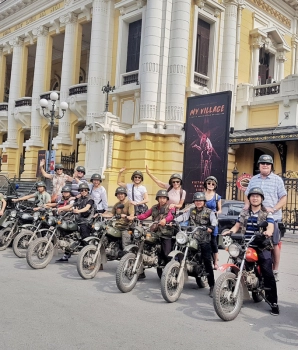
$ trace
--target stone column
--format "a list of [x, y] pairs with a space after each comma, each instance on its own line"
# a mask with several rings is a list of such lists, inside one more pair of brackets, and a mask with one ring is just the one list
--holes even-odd
[[251, 46], [252, 52], [252, 67], [251, 84], [254, 86], [258, 85], [259, 67], [259, 58], [260, 48], [261, 48], [263, 44], [260, 37], [254, 37], [256, 38], [252, 38]]
[[280, 82], [283, 78], [284, 80], [284, 64], [286, 60], [285, 51], [282, 50], [277, 52], [276, 58], [278, 65], [278, 75], [277, 80]]
[[191, 0], [173, 0], [172, 15], [172, 19], [170, 39], [169, 62], [168, 71], [167, 92], [166, 115], [166, 124], [182, 124], [184, 121], [185, 91], [187, 71], [188, 51], [188, 47], [190, 23]]
[[6, 57], [3, 53], [3, 49], [4, 48], [0, 47], [0, 102], [3, 102], [4, 100], [5, 79], [6, 65]]
[[147, 4], [144, 27], [144, 33], [142, 45], [142, 62], [140, 72], [141, 93], [140, 114], [140, 123], [154, 124], [156, 120], [157, 114], [158, 90], [159, 84], [160, 62], [161, 39], [162, 29], [163, 6], [166, 0], [149, 0]]

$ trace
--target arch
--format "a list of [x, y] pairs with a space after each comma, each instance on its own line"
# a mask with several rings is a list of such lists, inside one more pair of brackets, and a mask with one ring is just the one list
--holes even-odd
[[54, 73], [54, 77], [51, 81], [51, 85], [50, 90], [52, 91], [57, 90], [55, 91], [60, 91], [61, 81], [61, 77], [59, 75], [55, 74]]

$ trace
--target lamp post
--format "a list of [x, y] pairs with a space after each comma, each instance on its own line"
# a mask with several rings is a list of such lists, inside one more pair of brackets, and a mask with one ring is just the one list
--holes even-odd
[[57, 101], [59, 97], [57, 92], [52, 92], [50, 95], [50, 99], [52, 103], [52, 107], [49, 112], [51, 113], [45, 113], [45, 108], [46, 108], [50, 107], [48, 106], [49, 104], [47, 99], [41, 99], [40, 101], [40, 105], [42, 108], [43, 116], [49, 119], [50, 119], [50, 135], [48, 148], [49, 152], [47, 168], [49, 172], [50, 169], [50, 165], [52, 153], [52, 148], [53, 130], [55, 119], [60, 119], [64, 117], [65, 112], [68, 108], [68, 104], [66, 102], [62, 102], [60, 103], [60, 107], [62, 111], [62, 116], [58, 115], [55, 115], [55, 111], [56, 101]]
[[109, 103], [108, 99], [109, 93], [114, 91], [115, 90], [115, 86], [111, 87], [108, 80], [108, 84], [107, 85], [102, 87], [102, 90], [105, 95], [106, 93], [106, 101], [105, 108], [105, 112], [108, 112]]

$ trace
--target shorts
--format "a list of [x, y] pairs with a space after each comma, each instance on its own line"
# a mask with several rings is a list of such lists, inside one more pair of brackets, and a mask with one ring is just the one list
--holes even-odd
[[278, 226], [278, 222], [274, 222], [274, 229], [272, 239], [273, 245], [278, 245], [280, 241], [281, 237], [280, 231]]

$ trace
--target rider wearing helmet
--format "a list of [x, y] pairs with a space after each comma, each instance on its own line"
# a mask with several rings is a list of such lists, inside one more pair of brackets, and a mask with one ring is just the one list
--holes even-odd
[[[241, 212], [237, 221], [230, 231], [232, 233], [237, 233], [239, 230], [247, 238], [251, 238], [255, 233], [259, 231], [258, 224], [267, 221], [268, 225], [264, 233], [264, 239], [267, 237], [272, 237], [274, 229], [274, 219], [272, 213], [268, 211], [264, 205], [263, 206], [265, 196], [263, 190], [259, 187], [251, 187], [247, 194], [249, 205], [248, 209], [244, 208]], [[266, 290], [266, 300], [271, 307], [271, 315], [279, 315], [279, 310], [276, 283], [272, 267], [272, 263], [271, 250], [263, 249], [258, 251], [258, 260], [262, 275], [264, 279], [264, 283]], [[228, 234], [224, 232], [223, 235]]]
[[61, 195], [57, 197], [57, 201], [55, 203], [51, 203], [47, 204], [47, 207], [56, 207], [58, 208], [58, 212], [65, 211], [69, 211], [72, 207], [74, 203], [74, 200], [72, 196], [71, 198], [71, 186], [69, 185], [64, 185], [61, 191], [62, 194]]
[[46, 191], [46, 184], [42, 181], [40, 181], [36, 183], [36, 187], [37, 191], [35, 193], [24, 196], [16, 199], [12, 199], [13, 202], [19, 202], [17, 201], [27, 200], [31, 198], [35, 198], [35, 202], [37, 206], [38, 207], [33, 208], [34, 211], [38, 210], [40, 207], [44, 207], [49, 203], [51, 202], [51, 197], [49, 193], [47, 192]]
[[211, 247], [210, 242], [212, 233], [217, 224], [216, 214], [210, 209], [208, 209], [205, 205], [206, 200], [205, 193], [201, 192], [196, 192], [193, 196], [193, 200], [195, 207], [188, 210], [181, 215], [176, 218], [175, 221], [180, 222], [189, 220], [191, 226], [204, 226], [204, 229], [199, 229], [196, 238], [200, 244], [202, 257], [205, 267], [206, 273], [208, 274], [207, 278], [210, 289], [209, 294], [210, 297], [213, 297], [213, 291], [215, 282], [213, 270], [212, 266]]
[[79, 195], [79, 190], [78, 192], [79, 186], [79, 184], [84, 183], [88, 183], [87, 179], [85, 178], [85, 174], [86, 172], [85, 167], [81, 166], [77, 166], [76, 170], [74, 173], [71, 188], [72, 186], [71, 192], [72, 196], [76, 196]]
[[180, 209], [184, 207], [184, 203], [186, 195], [186, 191], [182, 189], [182, 178], [180, 174], [176, 173], [175, 173], [171, 175], [168, 183], [163, 182], [153, 175], [151, 173], [149, 170], [148, 166], [146, 164], [146, 171], [149, 176], [160, 188], [165, 189], [168, 191], [169, 199], [168, 203], [170, 208]]
[[[264, 195], [264, 199], [263, 204], [269, 212], [273, 214], [274, 221], [275, 221], [274, 225], [273, 242], [274, 247], [273, 254], [273, 268], [276, 281], [278, 281], [278, 272], [280, 257], [280, 231], [278, 227], [278, 222], [282, 222], [282, 207], [286, 205], [287, 199], [287, 193], [282, 178], [278, 176], [273, 173], [273, 159], [269, 154], [264, 154], [259, 157], [258, 161], [258, 165], [260, 173], [252, 177], [248, 185], [245, 195], [248, 196], [249, 191], [253, 188], [259, 187], [263, 189]], [[245, 198], [245, 207], [247, 210], [249, 206], [249, 202], [248, 198]]]
[[90, 193], [91, 197], [94, 201], [95, 210], [99, 213], [104, 213], [108, 208], [107, 196], [105, 188], [101, 185], [102, 181], [101, 175], [97, 173], [96, 173], [92, 175], [90, 180], [91, 184], [89, 185]]
[[128, 200], [134, 205], [135, 209], [135, 214], [137, 214], [144, 213], [148, 208], [146, 204], [149, 200], [147, 191], [146, 187], [141, 184], [144, 178], [143, 177], [143, 173], [139, 170], [134, 171], [131, 177], [132, 183], [125, 183], [121, 181], [121, 175], [125, 170], [127, 168], [122, 168], [119, 172], [117, 181], [118, 185], [127, 189]]

